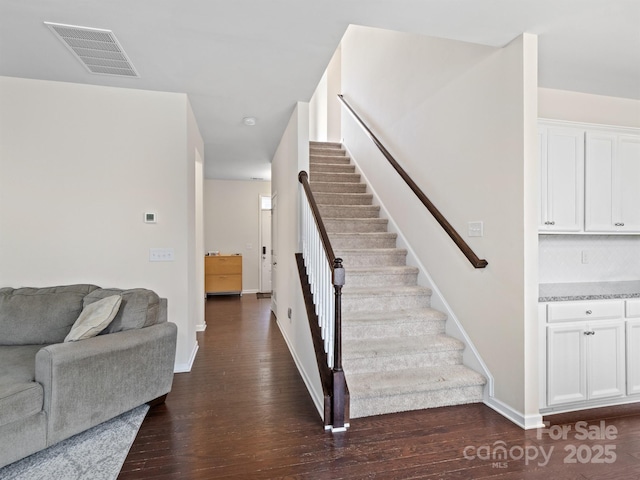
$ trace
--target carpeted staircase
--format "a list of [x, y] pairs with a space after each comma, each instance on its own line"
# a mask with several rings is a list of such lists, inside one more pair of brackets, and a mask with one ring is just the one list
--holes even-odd
[[406, 265], [406, 250], [396, 248], [396, 234], [387, 232], [387, 220], [379, 218], [379, 207], [372, 205], [372, 198], [340, 144], [310, 142], [310, 184], [337, 257], [343, 258], [346, 274], [346, 283], [343, 291], [343, 365], [350, 392], [350, 417], [354, 418], [395, 412], [482, 401], [485, 377], [462, 365], [463, 343], [444, 334], [446, 314], [430, 308], [431, 290], [417, 285], [418, 268]]

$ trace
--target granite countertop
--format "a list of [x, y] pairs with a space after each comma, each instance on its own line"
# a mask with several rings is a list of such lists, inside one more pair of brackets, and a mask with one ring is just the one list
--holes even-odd
[[584, 300], [617, 299], [640, 298], [640, 281], [618, 281], [616, 282], [571, 283], [539, 284], [539, 302], [550, 302]]

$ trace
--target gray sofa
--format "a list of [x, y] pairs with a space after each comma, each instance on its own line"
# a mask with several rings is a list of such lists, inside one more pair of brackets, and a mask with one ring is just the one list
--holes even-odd
[[[166, 301], [152, 291], [144, 289], [103, 289], [93, 285], [84, 284], [42, 288], [0, 288], [0, 468], [145, 403], [162, 401], [172, 386], [177, 330], [176, 324], [167, 322]], [[109, 325], [95, 337], [71, 342], [63, 342], [76, 320], [87, 305], [113, 295], [121, 295], [118, 312]]]

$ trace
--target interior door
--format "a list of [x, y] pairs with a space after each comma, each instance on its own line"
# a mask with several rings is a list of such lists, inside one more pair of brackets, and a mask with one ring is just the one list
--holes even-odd
[[261, 276], [260, 289], [262, 293], [268, 293], [272, 291], [272, 257], [271, 252], [272, 248], [271, 243], [271, 210], [261, 209]]

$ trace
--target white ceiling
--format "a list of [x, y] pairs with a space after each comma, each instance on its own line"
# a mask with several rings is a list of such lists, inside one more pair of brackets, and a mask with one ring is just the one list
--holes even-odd
[[[270, 178], [270, 162], [296, 101], [308, 101], [348, 25], [359, 24], [502, 47], [524, 31], [539, 35], [539, 86], [640, 99], [640, 0], [245, 0], [0, 0], [0, 75], [173, 92], [187, 92], [205, 142], [205, 177], [228, 179]], [[45, 21], [113, 30], [141, 76], [137, 79], [90, 75], [44, 25]], [[253, 116], [259, 121], [253, 128], [242, 125], [242, 117]]]

